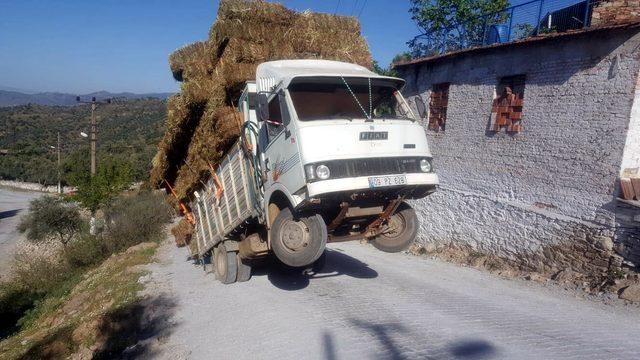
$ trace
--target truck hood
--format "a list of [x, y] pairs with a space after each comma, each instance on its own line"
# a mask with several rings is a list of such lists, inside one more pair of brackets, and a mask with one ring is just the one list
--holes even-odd
[[[431, 156], [424, 129], [419, 123], [406, 120], [377, 120], [373, 122], [365, 122], [361, 120], [323, 120], [319, 121], [298, 122], [298, 143], [304, 164], [330, 160], [376, 157]], [[361, 141], [361, 133], [380, 133], [387, 132], [387, 139], [379, 140], [368, 140], [366, 134]]]

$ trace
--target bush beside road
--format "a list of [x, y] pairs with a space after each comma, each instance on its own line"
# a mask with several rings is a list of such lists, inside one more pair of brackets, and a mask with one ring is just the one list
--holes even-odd
[[[162, 195], [150, 192], [131, 192], [120, 195], [102, 209], [106, 220], [101, 233], [94, 235], [88, 234], [88, 225], [74, 204], [56, 197], [44, 196], [31, 203], [29, 215], [23, 217], [20, 226], [26, 233], [29, 240], [40, 242], [42, 246], [18, 252], [12, 262], [12, 277], [0, 283], [0, 317], [2, 321], [0, 332], [0, 357], [4, 358], [65, 357], [77, 351], [87, 351], [83, 346], [96, 342], [99, 338], [68, 341], [78, 327], [87, 325], [84, 318], [81, 322], [76, 316], [85, 316], [93, 322], [96, 316], [104, 316], [104, 311], [117, 310], [119, 305], [130, 306], [137, 298], [137, 280], [142, 272], [130, 268], [150, 261], [156, 242], [165, 237], [165, 225], [173, 214], [166, 204]], [[74, 300], [76, 295], [85, 299], [101, 299], [93, 305], [101, 307], [102, 313], [85, 307], [84, 301]], [[119, 344], [106, 344], [93, 347], [89, 353], [119, 349]], [[65, 223], [61, 225], [59, 215], [62, 211], [67, 214]], [[105, 273], [109, 274], [87, 282], [94, 274]], [[126, 339], [115, 335], [111, 341]], [[89, 312], [82, 315], [82, 308]], [[143, 246], [138, 244], [152, 242]]]

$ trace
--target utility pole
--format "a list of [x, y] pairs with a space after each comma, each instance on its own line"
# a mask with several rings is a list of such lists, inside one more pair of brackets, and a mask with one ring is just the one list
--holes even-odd
[[91, 148], [90, 152], [91, 166], [90, 172], [92, 177], [94, 177], [96, 173], [97, 168], [96, 159], [97, 137], [97, 123], [95, 113], [97, 108], [99, 104], [110, 104], [112, 99], [107, 99], [103, 101], [97, 101], [96, 97], [92, 97], [91, 101], [81, 101], [80, 96], [76, 96], [76, 100], [78, 103], [91, 104], [91, 125], [90, 136]]
[[60, 133], [58, 130], [57, 135], [57, 146], [48, 145], [52, 149], [56, 149], [57, 155], [57, 176], [58, 180], [57, 191], [60, 194], [62, 194], [61, 178], [61, 140]]
[[95, 115], [96, 106], [95, 97], [93, 97], [91, 107], [91, 177], [94, 177], [96, 173], [96, 146], [97, 138], [96, 127], [97, 127]]
[[[95, 95], [90, 101], [81, 101], [80, 96], [76, 96], [76, 101], [79, 103], [91, 104], [91, 129], [90, 134], [91, 148], [90, 152], [91, 164], [90, 174], [92, 179], [95, 177], [97, 168], [96, 159], [97, 137], [97, 123], [95, 113], [97, 108], [99, 104], [110, 104], [112, 99], [107, 99], [104, 101], [97, 101]], [[92, 211], [90, 222], [90, 227], [89, 231], [91, 235], [96, 235], [96, 220], [95, 213], [96, 212]]]
[[61, 142], [60, 133], [58, 130], [57, 137], [57, 165], [58, 185], [58, 189], [57, 189], [59, 194], [62, 194], [61, 175]]

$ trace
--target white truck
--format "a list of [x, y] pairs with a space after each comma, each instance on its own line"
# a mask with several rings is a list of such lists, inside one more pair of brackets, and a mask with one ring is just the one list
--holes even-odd
[[257, 67], [257, 81], [247, 83], [238, 105], [244, 120], [244, 131], [205, 185], [196, 192], [192, 205], [197, 228], [195, 239], [199, 258], [210, 258], [217, 278], [224, 283], [249, 280], [253, 261], [273, 254], [283, 264], [297, 269], [311, 266], [322, 257], [327, 242], [367, 239], [381, 251], [396, 252], [405, 249], [415, 240], [419, 225], [415, 212], [405, 200], [422, 198], [434, 192], [438, 183], [425, 133], [400, 92], [404, 84], [402, 79], [378, 75], [361, 66], [342, 62], [319, 60], [284, 60], [263, 63]]

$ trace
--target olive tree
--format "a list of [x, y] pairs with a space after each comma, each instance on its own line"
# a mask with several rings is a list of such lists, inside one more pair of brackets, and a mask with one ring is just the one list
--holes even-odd
[[65, 202], [62, 198], [51, 196], [44, 196], [31, 201], [28, 214], [22, 218], [18, 228], [20, 232], [25, 233], [28, 240], [35, 242], [40, 242], [52, 240], [58, 241], [66, 248], [67, 245], [80, 230], [82, 226], [82, 220], [78, 208], [73, 204]]

